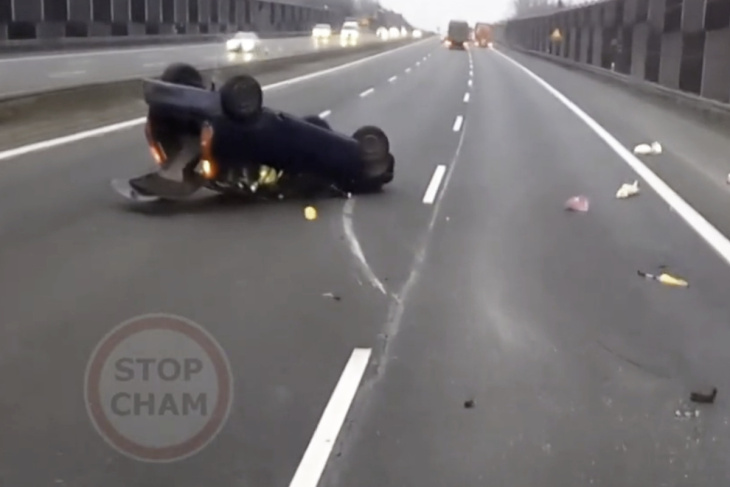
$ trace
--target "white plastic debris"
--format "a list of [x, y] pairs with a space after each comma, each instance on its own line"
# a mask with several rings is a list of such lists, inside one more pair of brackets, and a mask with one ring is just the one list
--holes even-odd
[[625, 199], [638, 194], [640, 192], [638, 180], [636, 180], [630, 184], [626, 183], [622, 185], [619, 189], [616, 194], [616, 199]]
[[635, 155], [657, 155], [662, 153], [663, 149], [660, 143], [655, 141], [650, 144], [640, 144], [635, 147], [633, 151]]

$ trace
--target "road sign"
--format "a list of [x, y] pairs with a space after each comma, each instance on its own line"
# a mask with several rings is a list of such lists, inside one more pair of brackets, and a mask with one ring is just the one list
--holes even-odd
[[95, 428], [108, 444], [126, 456], [145, 462], [171, 462], [192, 456], [210, 443], [223, 427], [230, 411], [233, 397], [233, 383], [230, 365], [223, 349], [205, 329], [187, 319], [165, 314], [153, 314], [134, 318], [116, 327], [99, 342], [87, 365], [84, 388], [87, 410]]

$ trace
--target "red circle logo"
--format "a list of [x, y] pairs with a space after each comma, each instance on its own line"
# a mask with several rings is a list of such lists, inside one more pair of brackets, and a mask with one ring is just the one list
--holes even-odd
[[172, 462], [194, 455], [211, 442], [225, 424], [231, 408], [233, 396], [233, 385], [231, 369], [223, 348], [205, 329], [187, 319], [165, 314], [151, 314], [134, 318], [117, 326], [99, 342], [88, 363], [84, 382], [85, 403], [93, 425], [109, 445], [128, 457], [147, 462]]

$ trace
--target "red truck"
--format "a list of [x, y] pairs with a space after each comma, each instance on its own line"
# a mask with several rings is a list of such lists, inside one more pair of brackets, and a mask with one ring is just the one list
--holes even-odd
[[480, 47], [484, 48], [492, 46], [492, 32], [490, 24], [480, 23], [476, 23], [474, 31], [474, 35], [475, 43]]

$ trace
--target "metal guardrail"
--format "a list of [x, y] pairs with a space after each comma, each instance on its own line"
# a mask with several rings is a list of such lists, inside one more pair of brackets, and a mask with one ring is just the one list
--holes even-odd
[[[160, 35], [90, 37], [45, 39], [41, 41], [37, 40], [17, 40], [0, 42], [0, 59], [5, 56], [41, 53], [46, 54], [60, 51], [106, 49], [121, 49], [127, 47], [131, 47], [182, 44], [199, 44], [211, 42], [219, 42], [230, 37], [234, 33], [218, 33], [214, 34], [188, 35], [182, 34]], [[311, 35], [309, 31], [281, 32], [276, 31], [256, 33], [262, 39], [270, 39], [307, 36]]]

